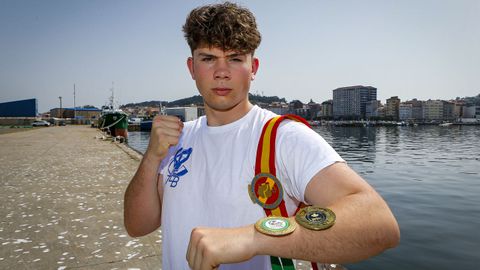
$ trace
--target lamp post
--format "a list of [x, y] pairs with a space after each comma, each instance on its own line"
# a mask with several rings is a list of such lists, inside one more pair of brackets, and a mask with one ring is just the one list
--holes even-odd
[[57, 97], [59, 98], [60, 103], [59, 118], [62, 118], [63, 113], [62, 112], [62, 97], [61, 96]]
[[74, 90], [73, 94], [74, 100], [74, 119], [76, 122], [76, 104], [75, 100], [76, 102], [75, 98], [76, 100], [75, 84], [74, 85]]

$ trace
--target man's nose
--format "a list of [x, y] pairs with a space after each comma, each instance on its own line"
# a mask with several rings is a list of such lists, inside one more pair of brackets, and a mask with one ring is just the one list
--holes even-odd
[[216, 62], [214, 75], [215, 79], [230, 79], [230, 72], [229, 67], [227, 62], [223, 60], [220, 60]]

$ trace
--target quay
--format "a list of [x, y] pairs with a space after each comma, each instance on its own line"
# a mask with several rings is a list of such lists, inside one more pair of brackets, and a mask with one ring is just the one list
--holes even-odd
[[124, 192], [139, 163], [141, 156], [122, 144], [94, 138], [100, 134], [98, 130], [85, 126], [68, 126], [33, 128], [20, 132], [0, 134], [0, 269], [161, 269], [161, 234], [160, 230], [145, 237], [137, 238], [130, 238], [123, 227], [123, 198]]
[[[123, 194], [141, 159], [141, 154], [120, 143], [99, 139], [103, 136], [97, 129], [86, 126], [63, 126], [2, 130], [0, 139], [0, 269], [107, 269], [111, 270], [120, 269], [136, 270], [145, 269], [161, 269], [162, 262], [161, 253], [161, 230], [140, 238], [130, 238], [123, 227]], [[307, 262], [297, 261], [297, 270], [305, 270], [312, 269]], [[331, 269], [346, 269], [338, 265]], [[322, 269], [330, 269], [325, 264]]]

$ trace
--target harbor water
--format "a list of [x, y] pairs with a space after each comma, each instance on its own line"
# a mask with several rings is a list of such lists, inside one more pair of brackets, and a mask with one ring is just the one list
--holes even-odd
[[[401, 244], [396, 248], [385, 252], [380, 255], [359, 263], [347, 265], [349, 270], [362, 269], [402, 269], [477, 269], [480, 262], [480, 126], [457, 126], [443, 127], [435, 126], [397, 127], [344, 127], [324, 126], [314, 128], [320, 135], [324, 137], [349, 164], [356, 171], [374, 187], [388, 203], [399, 223], [401, 231]], [[149, 132], [130, 132], [129, 145], [143, 153], [148, 145]]]

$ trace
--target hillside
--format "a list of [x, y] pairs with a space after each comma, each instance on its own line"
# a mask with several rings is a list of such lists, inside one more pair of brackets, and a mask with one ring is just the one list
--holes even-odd
[[[187, 106], [192, 104], [200, 106], [203, 105], [203, 99], [200, 95], [196, 95], [191, 97], [175, 100], [170, 102], [166, 101], [147, 101], [136, 103], [130, 103], [120, 106], [120, 108], [141, 107], [158, 107], [162, 102], [162, 105], [168, 107]], [[285, 98], [280, 98], [277, 96], [267, 96], [257, 95], [249, 93], [249, 97], [250, 101], [254, 104], [265, 103], [269, 104], [273, 102], [287, 102]]]

